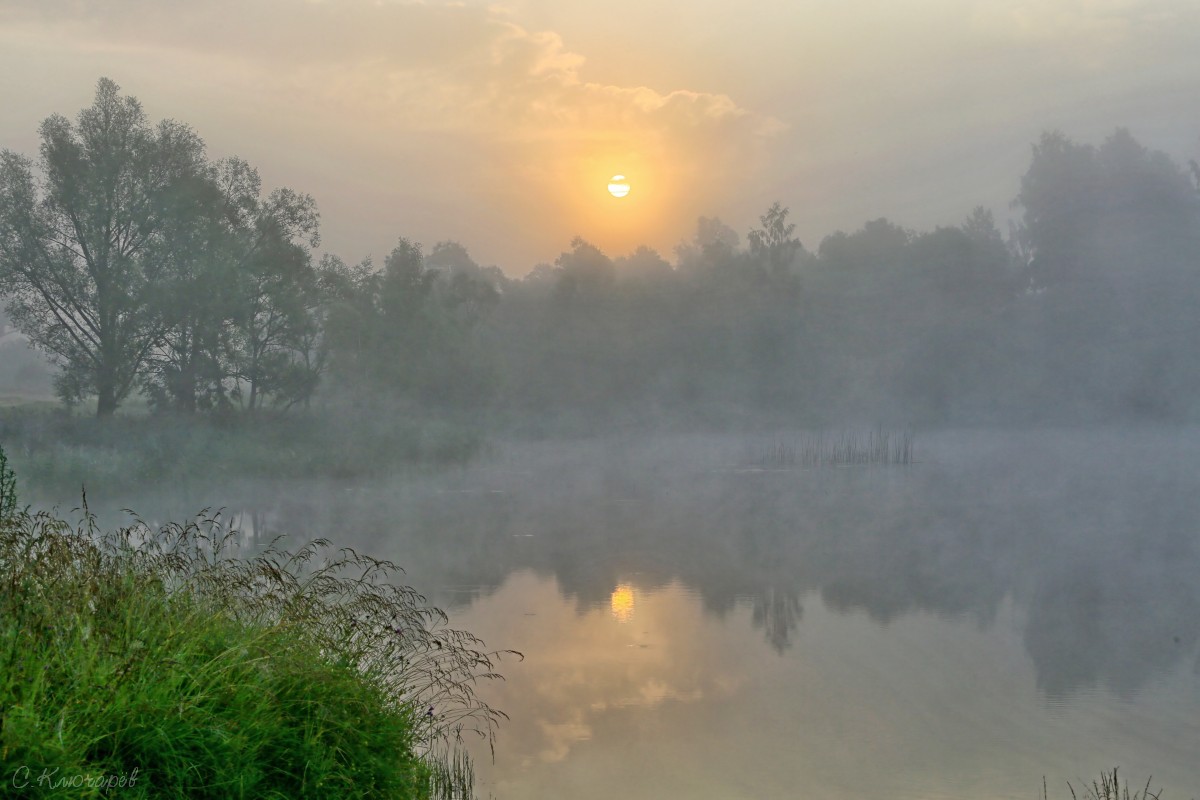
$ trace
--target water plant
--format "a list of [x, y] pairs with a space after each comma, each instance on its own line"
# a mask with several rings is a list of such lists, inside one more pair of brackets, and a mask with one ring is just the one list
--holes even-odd
[[103, 534], [85, 506], [74, 526], [50, 514], [20, 512], [0, 530], [0, 776], [18, 782], [30, 796], [49, 796], [74, 782], [100, 796], [107, 781], [132, 780], [125, 789], [135, 797], [333, 797], [470, 798], [471, 767], [462, 746], [472, 733], [490, 742], [503, 715], [476, 695], [478, 682], [499, 678], [493, 666], [505, 653], [487, 650], [474, 635], [449, 628], [445, 615], [410, 588], [395, 584], [397, 566], [318, 540], [289, 553], [274, 543], [261, 553], [242, 555], [237, 536], [216, 513], [154, 529], [140, 521]]
[[807, 434], [798, 439], [789, 440], [779, 439], [769, 443], [750, 448], [744, 462], [766, 468], [784, 468], [798, 466], [895, 465], [907, 465], [913, 463], [913, 432], [909, 427], [897, 432], [886, 430], [881, 426], [862, 434], [854, 431], [845, 431], [835, 434], [822, 432]]
[[[1100, 778], [1082, 786], [1083, 800], [1160, 800], [1160, 793], [1151, 791], [1150, 786], [1152, 778], [1148, 778], [1143, 790], [1130, 793], [1127, 781], [1123, 786], [1118, 779], [1118, 768], [1114, 767], [1111, 772], [1102, 772]], [[1076, 793], [1075, 788], [1071, 783], [1067, 782], [1068, 789], [1074, 800], [1080, 800], [1080, 796]], [[1048, 800], [1046, 783], [1043, 779], [1043, 800]]]

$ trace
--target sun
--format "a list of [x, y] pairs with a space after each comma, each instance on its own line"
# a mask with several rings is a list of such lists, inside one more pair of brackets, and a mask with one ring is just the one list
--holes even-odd
[[617, 174], [611, 177], [607, 188], [611, 195], [617, 198], [622, 198], [628, 195], [631, 187], [625, 176]]

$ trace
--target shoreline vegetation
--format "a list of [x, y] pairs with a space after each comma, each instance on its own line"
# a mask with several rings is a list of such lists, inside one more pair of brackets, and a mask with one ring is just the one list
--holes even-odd
[[[70, 414], [60, 409], [31, 405], [0, 408], [0, 440], [8, 449], [12, 463], [39, 497], [71, 495], [83, 486], [94, 495], [115, 493], [148, 485], [176, 484], [213, 478], [342, 479], [433, 470], [465, 464], [484, 453], [495, 440], [484, 425], [449, 416], [396, 413], [383, 415], [372, 427], [325, 409], [287, 415], [215, 419], [156, 414], [123, 413], [107, 419]], [[914, 430], [878, 427], [805, 432], [765, 440], [751, 430], [742, 432], [748, 443], [739, 460], [748, 465], [775, 468], [872, 465], [908, 465], [914, 463]], [[518, 441], [543, 438], [526, 432], [513, 434]]]
[[84, 503], [75, 525], [53, 515], [18, 510], [11, 471], [0, 462], [0, 761], [3, 780], [35, 797], [50, 797], [70, 786], [80, 797], [103, 796], [107, 782], [120, 781], [122, 794], [134, 797], [222, 798], [317, 797], [472, 798], [472, 765], [463, 748], [467, 737], [491, 741], [504, 714], [477, 697], [479, 683], [501, 678], [495, 667], [512, 651], [489, 651], [474, 635], [448, 627], [446, 615], [410, 588], [395, 584], [399, 567], [317, 539], [289, 553], [275, 543], [259, 553], [240, 554], [235, 533], [218, 514], [202, 514], [189, 522], [152, 528], [142, 521], [103, 533]]
[[[1075, 787], [1068, 781], [1067, 786], [1073, 800], [1160, 800], [1161, 792], [1156, 792], [1151, 789], [1152, 778], [1148, 778], [1143, 788], [1139, 791], [1134, 791], [1131, 795], [1127, 780], [1123, 785], [1118, 777], [1119, 768], [1115, 767], [1109, 772], [1102, 772], [1099, 779], [1081, 785], [1082, 794], [1077, 794]], [[1048, 800], [1048, 789], [1044, 778], [1042, 800]]]
[[479, 453], [485, 441], [478, 425], [446, 418], [417, 417], [398, 413], [379, 425], [365, 426], [333, 414], [315, 411], [275, 417], [210, 419], [151, 414], [123, 414], [102, 420], [38, 406], [0, 407], [0, 440], [8, 449], [10, 460], [28, 486], [36, 487], [38, 494], [70, 495], [85, 486], [89, 492], [106, 494], [146, 485], [177, 483], [195, 479], [262, 477], [283, 478], [354, 478], [379, 473], [432, 468], [463, 463]]

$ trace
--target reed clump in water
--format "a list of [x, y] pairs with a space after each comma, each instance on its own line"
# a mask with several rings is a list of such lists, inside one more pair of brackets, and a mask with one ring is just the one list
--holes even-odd
[[751, 464], [765, 468], [782, 468], [802, 466], [893, 465], [913, 464], [913, 431], [907, 428], [895, 433], [879, 427], [864, 434], [848, 430], [837, 434], [818, 433], [806, 435], [798, 440], [788, 441], [779, 440], [752, 450], [746, 460]]
[[218, 514], [153, 529], [142, 522], [102, 534], [85, 506], [80, 523], [73, 526], [49, 514], [16, 513], [0, 524], [0, 771], [7, 780], [29, 766], [27, 792], [47, 797], [71, 784], [37, 783], [44, 770], [67, 781], [140, 780], [148, 797], [329, 797], [461, 798], [471, 796], [471, 769], [460, 745], [471, 732], [490, 740], [503, 714], [481, 701], [474, 690], [479, 682], [499, 678], [493, 666], [504, 653], [487, 650], [475, 636], [448, 628], [445, 615], [410, 588], [394, 584], [397, 566], [317, 540], [290, 554], [274, 545], [254, 556], [239, 556], [235, 536]]
[[[1150, 788], [1151, 779], [1148, 779], [1144, 787], [1140, 792], [1136, 791], [1131, 794], [1127, 782], [1123, 786], [1118, 779], [1118, 768], [1114, 767], [1110, 773], [1102, 772], [1099, 780], [1092, 781], [1090, 785], [1085, 785], [1081, 787], [1083, 791], [1082, 800], [1156, 800], [1160, 800], [1160, 793], [1152, 792]], [[1073, 800], [1081, 800], [1074, 787], [1071, 783], [1067, 782], [1068, 789]], [[1043, 784], [1043, 800], [1048, 800], [1047, 788], [1044, 779]]]

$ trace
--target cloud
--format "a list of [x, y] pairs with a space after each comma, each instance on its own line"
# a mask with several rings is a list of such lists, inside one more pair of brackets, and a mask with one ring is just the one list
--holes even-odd
[[738, 126], [750, 135], [771, 135], [779, 123], [742, 108], [729, 96], [688, 89], [661, 92], [644, 86], [620, 86], [591, 82], [580, 77], [585, 57], [569, 50], [554, 31], [529, 31], [498, 10], [460, 4], [350, 0], [335, 3], [298, 0], [222, 0], [201, 4], [152, 0], [113, 0], [101, 3], [66, 0], [19, 0], [0, 5], [0, 21], [50, 30], [89, 43], [132, 49], [178, 50], [256, 65], [273, 75], [299, 77], [309, 87], [341, 102], [369, 103], [381, 111], [407, 113], [405, 120], [419, 127], [477, 127], [487, 121], [507, 125], [500, 133], [568, 132], [585, 127], [602, 130], [633, 126], [661, 131]]

